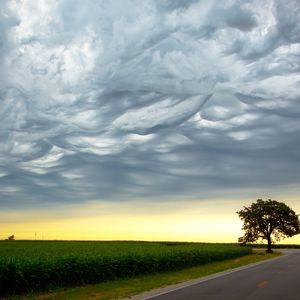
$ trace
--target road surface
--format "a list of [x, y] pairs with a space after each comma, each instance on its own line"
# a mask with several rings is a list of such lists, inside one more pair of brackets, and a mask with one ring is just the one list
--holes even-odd
[[259, 264], [226, 274], [218, 275], [203, 280], [198, 283], [192, 282], [178, 288], [174, 287], [155, 293], [159, 295], [137, 296], [132, 299], [157, 300], [247, 300], [300, 300], [300, 250], [290, 249], [292, 250], [282, 250], [286, 255]]

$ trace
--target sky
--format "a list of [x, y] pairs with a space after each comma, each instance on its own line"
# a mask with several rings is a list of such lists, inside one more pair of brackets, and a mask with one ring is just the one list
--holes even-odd
[[[287, 203], [299, 214], [300, 207], [300, 4], [298, 0], [197, 1], [171, 0], [98, 0], [1, 0], [0, 6], [0, 239], [14, 233], [17, 238], [73, 239], [129, 239], [152, 240], [237, 241], [242, 225], [235, 212], [259, 198], [270, 198]], [[300, 238], [296, 237], [287, 241], [300, 242]]]

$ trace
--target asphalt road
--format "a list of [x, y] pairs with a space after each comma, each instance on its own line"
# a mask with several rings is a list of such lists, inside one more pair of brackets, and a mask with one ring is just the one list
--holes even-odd
[[286, 251], [286, 255], [245, 269], [207, 280], [171, 291], [164, 292], [160, 295], [141, 298], [139, 299], [164, 300], [253, 300], [300, 300], [300, 250]]

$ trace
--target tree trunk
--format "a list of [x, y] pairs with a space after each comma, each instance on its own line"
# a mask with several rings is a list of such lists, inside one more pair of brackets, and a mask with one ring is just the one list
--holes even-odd
[[271, 238], [269, 235], [267, 238], [268, 245], [267, 246], [267, 253], [272, 253], [271, 246]]

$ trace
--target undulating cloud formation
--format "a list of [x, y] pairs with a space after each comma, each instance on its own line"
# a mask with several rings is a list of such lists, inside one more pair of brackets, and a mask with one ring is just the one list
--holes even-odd
[[100, 1], [88, 0], [1, 0], [0, 8], [0, 206], [7, 209], [27, 207], [52, 203], [82, 203], [86, 201], [123, 201], [135, 199], [154, 201], [165, 199], [202, 199], [238, 193], [246, 195], [246, 191], [262, 191], [287, 190], [300, 184], [300, 2], [296, 0], [203, 1], [165, 0], [161, 1], [119, 0]]

